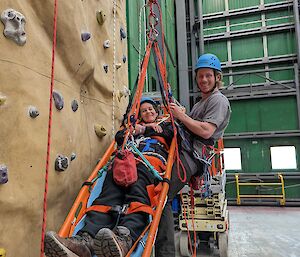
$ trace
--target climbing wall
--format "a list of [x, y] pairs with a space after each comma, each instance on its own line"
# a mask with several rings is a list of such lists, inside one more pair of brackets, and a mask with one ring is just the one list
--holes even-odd
[[[56, 51], [51, 144], [47, 217], [47, 230], [58, 230], [69, 210], [83, 182], [88, 176], [112, 139], [112, 135], [118, 128], [127, 104], [128, 94], [126, 20], [126, 0], [109, 1], [103, 0], [74, 0], [70, 1], [58, 0], [57, 46]], [[6, 257], [33, 257], [40, 256], [40, 251], [47, 144], [53, 27], [54, 0], [0, 0], [0, 23], [0, 49], [0, 252], [6, 251]]]

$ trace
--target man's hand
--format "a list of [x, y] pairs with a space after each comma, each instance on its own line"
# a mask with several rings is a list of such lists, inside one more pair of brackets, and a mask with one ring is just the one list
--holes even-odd
[[180, 120], [182, 120], [184, 118], [186, 110], [185, 108], [174, 103], [170, 103], [170, 108], [174, 117]]

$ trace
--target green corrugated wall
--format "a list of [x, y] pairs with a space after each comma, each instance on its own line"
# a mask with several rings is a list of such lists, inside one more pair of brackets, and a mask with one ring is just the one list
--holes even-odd
[[[144, 15], [144, 10], [140, 13], [141, 8], [143, 7], [145, 2], [142, 0], [137, 1], [127, 0], [127, 19], [128, 41], [129, 77], [129, 88], [133, 89], [138, 74], [139, 52], [139, 35], [141, 38], [141, 46], [142, 46], [140, 54], [142, 58], [145, 53], [145, 26], [148, 26], [147, 18], [145, 24]], [[177, 77], [176, 40], [175, 7], [174, 0], [160, 0], [160, 5], [162, 12], [162, 22], [164, 26], [165, 40], [165, 48], [167, 59], [167, 64], [168, 82], [172, 85], [173, 93], [177, 97]], [[159, 91], [158, 84], [157, 85], [155, 90], [155, 81], [158, 83], [154, 62], [152, 57], [151, 57], [148, 70], [148, 74], [146, 87], [146, 91]], [[140, 16], [141, 18], [141, 33], [139, 33]], [[146, 11], [146, 18], [148, 15], [148, 8]]]

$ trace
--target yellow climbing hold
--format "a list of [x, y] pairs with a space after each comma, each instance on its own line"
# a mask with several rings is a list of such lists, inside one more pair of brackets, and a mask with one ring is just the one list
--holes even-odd
[[94, 127], [95, 132], [97, 136], [101, 138], [105, 136], [107, 132], [103, 125], [97, 124], [95, 124]]
[[6, 252], [5, 249], [1, 248], [0, 249], [0, 257], [5, 257], [6, 256]]
[[4, 104], [5, 104], [7, 97], [0, 94], [0, 106]]
[[103, 25], [104, 21], [105, 23], [106, 18], [106, 14], [102, 11], [97, 11], [96, 13], [96, 17], [99, 24], [102, 25]]

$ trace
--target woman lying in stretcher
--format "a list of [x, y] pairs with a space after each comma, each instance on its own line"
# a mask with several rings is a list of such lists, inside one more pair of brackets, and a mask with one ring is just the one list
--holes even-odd
[[[118, 174], [114, 174], [116, 166], [114, 162], [112, 165], [112, 171], [108, 171], [104, 182], [102, 191], [97, 199], [93, 202], [92, 207], [95, 207], [94, 211], [88, 212], [85, 221], [85, 226], [78, 232], [76, 236], [68, 238], [61, 238], [54, 232], [47, 232], [45, 238], [45, 253], [47, 257], [77, 256], [84, 257], [90, 257], [94, 255], [101, 257], [121, 257], [125, 256], [149, 222], [149, 214], [152, 214], [155, 203], [158, 180], [154, 173], [152, 173], [146, 163], [149, 161], [159, 173], [163, 173], [165, 168], [168, 155], [168, 150], [173, 137], [173, 129], [170, 122], [159, 122], [159, 116], [157, 104], [150, 98], [143, 97], [141, 101], [140, 110], [141, 122], [135, 126], [133, 133], [136, 145], [139, 151], [142, 152], [146, 160], [136, 157], [137, 178], [133, 184], [122, 186], [118, 185], [118, 177], [122, 180]], [[124, 135], [124, 130], [116, 133], [116, 141], [119, 146], [123, 145]]]

